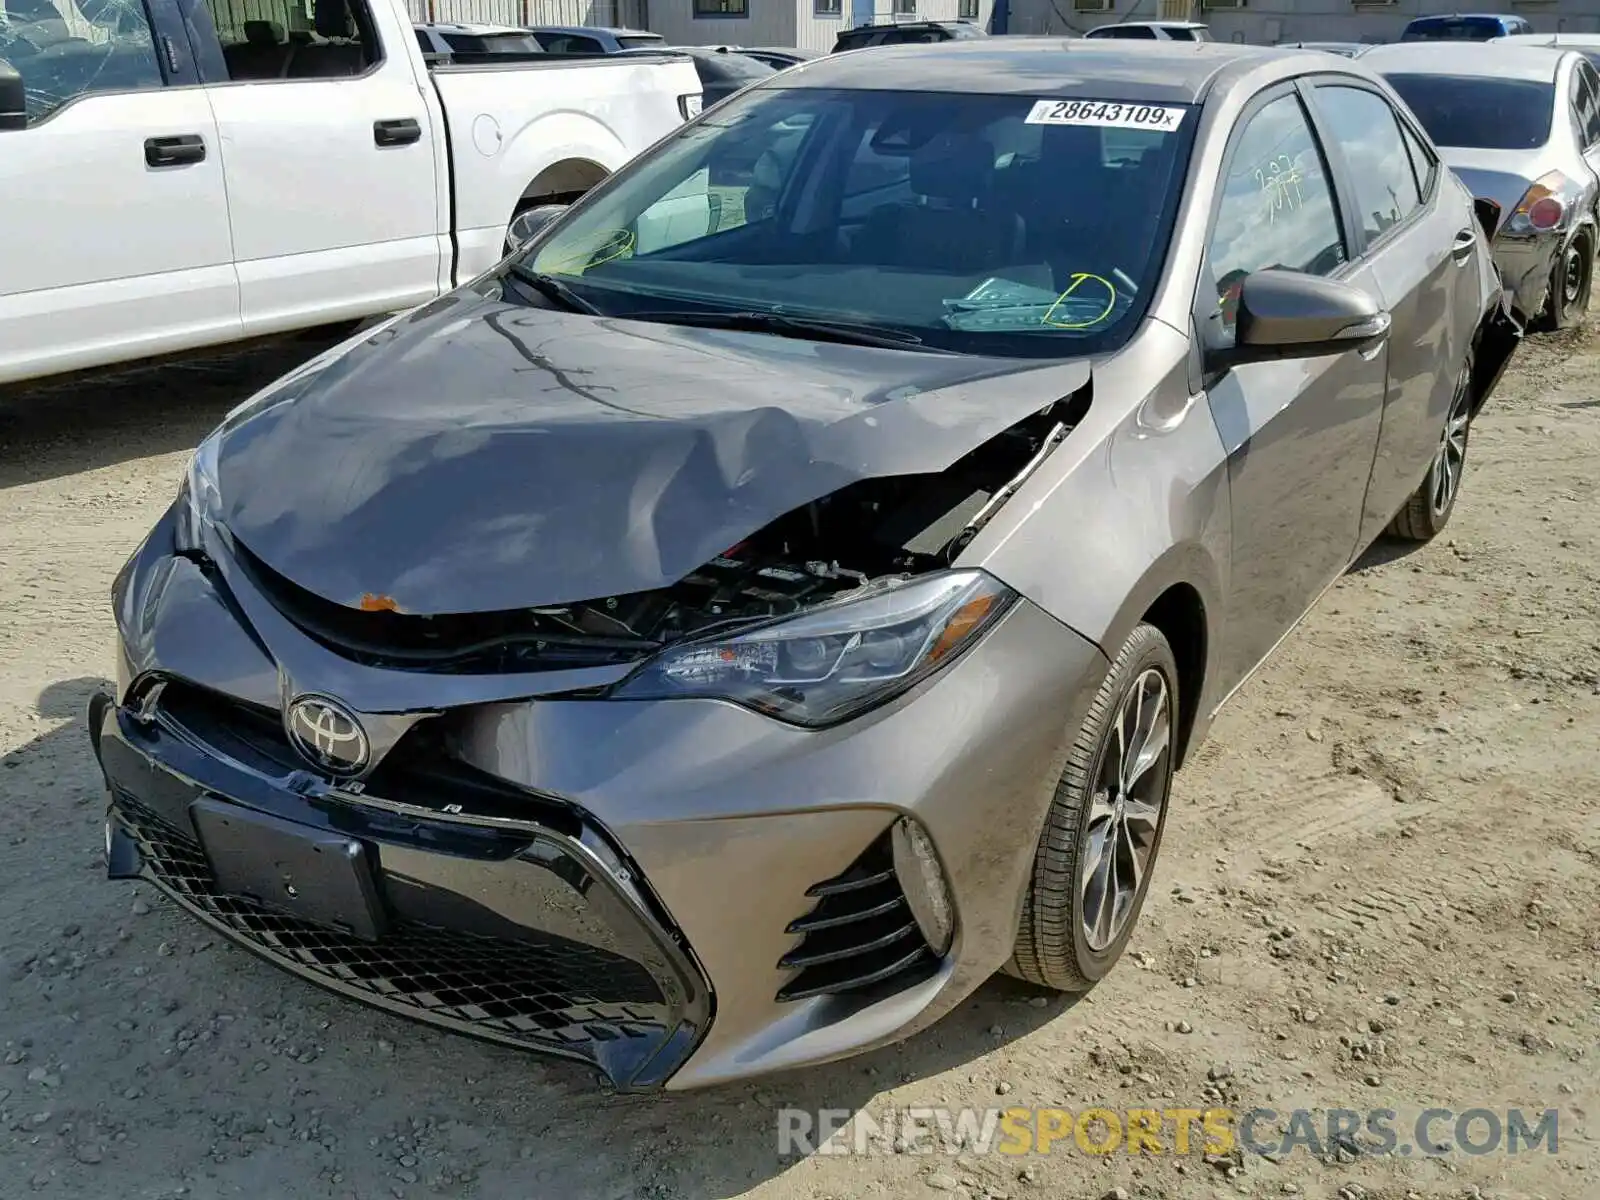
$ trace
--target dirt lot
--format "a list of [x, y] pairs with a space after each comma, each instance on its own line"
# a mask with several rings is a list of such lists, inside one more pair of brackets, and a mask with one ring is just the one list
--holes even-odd
[[[220, 943], [151, 893], [102, 879], [99, 788], [81, 722], [85, 697], [112, 666], [107, 591], [114, 572], [176, 488], [188, 449], [228, 406], [309, 348], [129, 377], [113, 386], [40, 392], [0, 412], [0, 1004], [0, 1196], [723, 1197], [1128, 1196], [1600, 1197], [1600, 333], [1531, 342], [1474, 433], [1464, 496], [1447, 538], [1413, 555], [1375, 547], [1236, 700], [1179, 784], [1156, 889], [1125, 963], [1085, 1001], [1069, 1006], [998, 980], [927, 1036], [860, 1061], [683, 1098], [604, 1097], [584, 1072], [412, 1026], [328, 996]], [[774, 1110], [932, 1105], [1228, 1107], [1397, 1109], [1402, 1135], [1422, 1108], [1559, 1110], [1558, 1153], [1357, 1157], [1338, 1144], [1267, 1159], [1161, 1155], [1084, 1155], [1066, 1138], [1047, 1157], [968, 1154], [779, 1157]]]

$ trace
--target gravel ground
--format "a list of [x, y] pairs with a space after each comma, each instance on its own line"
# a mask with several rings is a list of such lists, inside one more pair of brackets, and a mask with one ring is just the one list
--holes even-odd
[[[0, 836], [0, 1196], [693, 1197], [1230, 1197], [1589, 1197], [1600, 1195], [1596, 1126], [1600, 964], [1600, 336], [1582, 331], [1531, 341], [1474, 433], [1465, 492], [1447, 537], [1411, 555], [1380, 543], [1233, 702], [1178, 785], [1156, 888], [1125, 963], [1089, 997], [1070, 1005], [999, 979], [926, 1036], [858, 1061], [684, 1097], [606, 1097], [583, 1071], [423, 1029], [321, 993], [216, 940], [150, 892], [102, 878], [99, 787], [81, 722], [85, 698], [111, 668], [110, 579], [177, 486], [187, 450], [236, 399], [316, 348], [310, 344], [34, 393], [0, 404]], [[972, 1153], [779, 1156], [773, 1110], [937, 1105], [1355, 1108], [1560, 1109], [1557, 1154], [1360, 1158], [1338, 1144], [1281, 1157], [1177, 1155], [1055, 1153], [1024, 1158]]]

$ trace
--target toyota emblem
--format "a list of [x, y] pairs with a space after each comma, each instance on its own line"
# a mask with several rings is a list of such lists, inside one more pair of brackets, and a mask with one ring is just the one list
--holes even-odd
[[370, 753], [369, 742], [361, 724], [347, 708], [327, 697], [307, 695], [295, 698], [286, 709], [286, 732], [299, 754], [319, 769], [335, 775], [356, 775], [366, 768]]

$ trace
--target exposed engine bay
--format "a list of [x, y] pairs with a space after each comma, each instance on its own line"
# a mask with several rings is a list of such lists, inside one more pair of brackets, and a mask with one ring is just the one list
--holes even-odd
[[908, 578], [948, 567], [1000, 506], [1081, 420], [1090, 403], [1087, 387], [1028, 416], [939, 472], [865, 479], [785, 514], [669, 587], [564, 605], [467, 614], [425, 615], [387, 611], [359, 611], [317, 596], [275, 572], [240, 545], [240, 561], [286, 616], [327, 648], [369, 666], [433, 672], [509, 673], [601, 665], [642, 659], [674, 641], [777, 618], [895, 577]]

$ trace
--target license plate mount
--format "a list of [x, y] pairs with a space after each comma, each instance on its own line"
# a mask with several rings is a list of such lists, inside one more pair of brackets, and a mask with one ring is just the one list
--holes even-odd
[[190, 804], [192, 821], [214, 873], [218, 891], [370, 942], [380, 938], [387, 924], [371, 859], [363, 843], [344, 834], [312, 827], [206, 797]]

